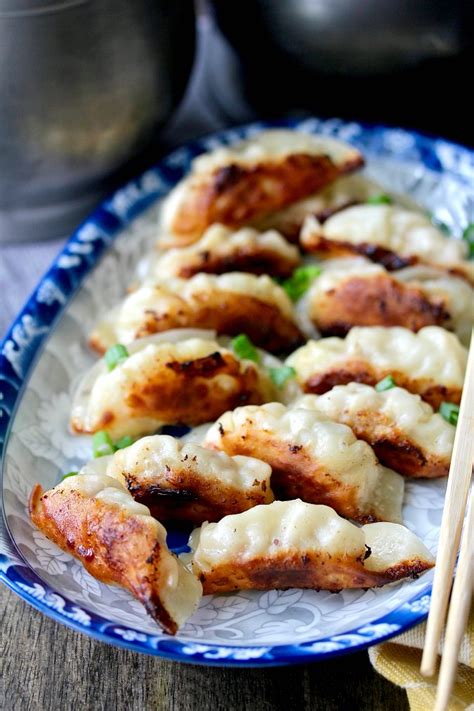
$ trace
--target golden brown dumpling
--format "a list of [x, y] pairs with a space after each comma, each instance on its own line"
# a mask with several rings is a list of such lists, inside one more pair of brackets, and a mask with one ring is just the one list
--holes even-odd
[[197, 524], [207, 521], [217, 521], [226, 515], [240, 512], [259, 504], [268, 504], [274, 499], [270, 484], [271, 467], [265, 463], [254, 458], [240, 456], [230, 457], [223, 452], [213, 451], [193, 443], [187, 443], [166, 435], [156, 435], [142, 438], [132, 445], [115, 453], [107, 465], [106, 473], [120, 481], [129, 491], [135, 500], [148, 506], [152, 514], [160, 520], [187, 520]]
[[398, 387], [379, 392], [369, 385], [354, 382], [346, 385], [337, 386], [323, 395], [307, 395], [297, 400], [292, 406], [317, 411], [335, 421], [349, 426], [357, 437], [369, 443], [380, 461], [385, 465], [393, 468], [400, 473], [410, 477], [434, 478], [448, 475], [454, 439], [455, 428], [416, 395]]
[[147, 611], [166, 632], [174, 634], [196, 608], [202, 595], [202, 585], [169, 550], [166, 544], [166, 532], [163, 526], [151, 516], [147, 507], [134, 501], [132, 497], [116, 479], [100, 474], [80, 474], [66, 479], [45, 494], [40, 486], [36, 485], [30, 499], [30, 515], [33, 522], [46, 536], [62, 549], [78, 558], [90, 574], [102, 582], [120, 585], [130, 591], [145, 607]]
[[202, 582], [205, 594], [228, 592], [243, 589], [263, 590], [297, 588], [323, 589], [338, 592], [343, 589], [376, 587], [408, 577], [416, 577], [434, 565], [434, 559], [422, 542], [404, 526], [393, 523], [372, 523], [359, 528], [341, 517], [328, 506], [310, 504], [295, 500], [286, 502], [278, 501], [266, 506], [258, 506], [244, 513], [225, 517], [218, 523], [204, 525], [192, 534], [191, 545], [194, 550], [192, 561], [193, 570]]
[[421, 329], [417, 334], [403, 327], [354, 327], [344, 339], [332, 337], [308, 342], [287, 358], [286, 364], [295, 369], [298, 382], [305, 392], [323, 394], [336, 385], [346, 384], [353, 381], [374, 385], [388, 375], [392, 375], [396, 383], [410, 392], [418, 394], [437, 411], [443, 401], [459, 403], [461, 395], [467, 360], [467, 351], [455, 335], [435, 325]]
[[302, 336], [297, 324], [293, 306], [284, 290], [269, 277], [237, 272], [219, 275], [199, 274], [188, 280], [180, 279], [170, 279], [152, 284], [145, 284], [130, 294], [97, 325], [90, 338], [90, 345], [100, 353], [116, 343], [128, 344], [133, 340], [172, 329], [184, 328], [211, 329], [218, 333], [233, 336], [244, 333], [256, 344], [271, 352], [290, 351], [302, 342]]
[[260, 406], [246, 406], [224, 413], [209, 430], [204, 441], [205, 446], [225, 451], [230, 455], [252, 456], [268, 463], [272, 469], [272, 488], [278, 498], [300, 498], [307, 502], [326, 504], [332, 507], [341, 515], [364, 522], [379, 520], [400, 521], [404, 484], [402, 477], [379, 464], [370, 446], [365, 442], [356, 438], [348, 426], [335, 423], [317, 411], [273, 402]]
[[220, 223], [230, 227], [239, 227], [259, 217], [280, 209], [313, 193], [329, 184], [342, 174], [352, 171], [364, 163], [360, 152], [346, 144], [324, 136], [318, 136], [290, 130], [270, 130], [258, 134], [246, 140], [228, 147], [223, 147], [194, 159], [190, 175], [180, 182], [168, 197], [163, 209], [163, 231], [174, 238], [175, 246], [190, 244], [198, 239], [212, 223]]
[[399, 282], [396, 271], [392, 274], [386, 271], [384, 267], [362, 258], [348, 258], [328, 260], [321, 265], [321, 274], [316, 278], [298, 306], [299, 311], [305, 315], [321, 334], [328, 336], [344, 336], [353, 326], [402, 326], [413, 331], [432, 325], [445, 325], [450, 317], [444, 298], [424, 290], [423, 285], [414, 285], [407, 281]]
[[129, 346], [129, 356], [109, 372], [103, 359], [86, 375], [79, 387], [73, 405], [71, 417], [72, 432], [91, 434], [105, 429], [114, 440], [127, 435], [136, 437], [156, 432], [164, 424], [178, 424], [196, 425], [215, 419], [226, 410], [244, 403], [261, 403], [279, 397], [266, 371], [254, 362], [240, 359], [231, 351], [222, 347], [211, 338], [189, 338], [175, 343], [166, 341], [166, 334], [161, 334], [161, 340], [144, 339]]

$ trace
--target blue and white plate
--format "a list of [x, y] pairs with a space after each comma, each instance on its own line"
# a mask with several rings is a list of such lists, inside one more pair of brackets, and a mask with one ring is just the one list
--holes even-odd
[[[343, 592], [336, 594], [306, 590], [243, 592], [233, 595], [205, 597], [199, 609], [175, 638], [162, 634], [139, 603], [119, 588], [98, 583], [74, 560], [47, 540], [29, 521], [27, 510], [28, 495], [36, 481], [48, 488], [58, 481], [60, 473], [75, 469], [91, 455], [89, 439], [70, 436], [66, 428], [72, 393], [82, 372], [93, 360], [86, 347], [86, 335], [99, 315], [120, 299], [143, 252], [154, 243], [159, 202], [188, 170], [193, 157], [201, 152], [242, 139], [268, 126], [258, 123], [200, 139], [173, 152], [157, 166], [119, 190], [76, 231], [16, 319], [0, 350], [0, 451], [2, 459], [4, 517], [0, 522], [0, 579], [26, 601], [58, 621], [101, 640], [131, 649], [181, 661], [238, 666], [262, 666], [314, 660], [361, 649], [386, 639], [425, 619], [429, 604], [433, 575], [376, 590]], [[332, 136], [352, 143], [367, 156], [367, 175], [394, 192], [408, 193], [459, 236], [467, 223], [474, 221], [474, 153], [460, 146], [399, 129], [366, 126], [335, 120], [303, 119], [274, 124]], [[404, 521], [435, 552], [443, 503], [444, 481], [408, 482], [404, 508]], [[185, 541], [176, 532], [170, 536], [170, 544], [177, 550]]]

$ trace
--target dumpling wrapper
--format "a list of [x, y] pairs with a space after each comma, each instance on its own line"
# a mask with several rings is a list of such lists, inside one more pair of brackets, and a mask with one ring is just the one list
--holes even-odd
[[348, 426], [335, 423], [326, 416], [306, 408], [287, 407], [276, 402], [258, 406], [240, 407], [222, 415], [208, 431], [204, 441], [204, 446], [225, 451], [229, 455], [253, 456], [269, 464], [272, 469], [272, 488], [278, 498], [300, 498], [310, 503], [329, 505], [342, 515], [362, 522], [382, 520], [400, 521], [404, 487], [403, 478], [395, 472], [380, 465], [369, 445], [356, 437]]
[[372, 523], [359, 528], [341, 517], [330, 507], [294, 501], [278, 501], [266, 506], [258, 506], [244, 513], [226, 517], [218, 523], [204, 525], [192, 534], [190, 544], [193, 549], [192, 568], [203, 584], [204, 594], [250, 589], [264, 590], [296, 588], [307, 588], [337, 592], [344, 589], [377, 587], [409, 577], [416, 577], [434, 566], [434, 559], [420, 539], [403, 526], [395, 523]]
[[129, 346], [129, 357], [109, 372], [103, 359], [86, 374], [79, 386], [73, 404], [70, 423], [73, 433], [91, 434], [105, 429], [114, 440], [127, 435], [134, 437], [155, 433], [164, 424], [183, 424], [194, 426], [215, 419], [223, 412], [245, 402], [258, 404], [279, 397], [265, 369], [251, 361], [239, 359], [235, 354], [209, 338], [190, 338], [176, 342], [166, 341], [167, 333], [158, 335], [157, 340], [144, 339]]
[[468, 251], [467, 242], [447, 237], [433, 225], [431, 219], [422, 213], [397, 206], [367, 204], [350, 207], [335, 214], [322, 224], [312, 216], [307, 218], [303, 226], [300, 237], [301, 246], [307, 251], [324, 258], [359, 254], [367, 257], [373, 261], [381, 263], [389, 270], [395, 270], [419, 263], [434, 266], [443, 271], [458, 275], [472, 283], [474, 279], [474, 266], [467, 261]]
[[351, 383], [346, 385], [337, 386], [322, 396], [306, 395], [296, 401], [292, 407], [317, 411], [335, 421], [349, 426], [357, 437], [364, 440], [370, 444], [380, 462], [406, 476], [429, 478], [448, 476], [454, 440], [455, 428], [418, 396], [398, 387], [379, 392], [370, 386], [358, 383]]
[[111, 457], [105, 473], [121, 482], [128, 490], [135, 500], [148, 506], [153, 516], [161, 520], [184, 520], [199, 524], [205, 521], [217, 521], [227, 515], [240, 512], [259, 504], [269, 504], [274, 498], [270, 484], [271, 469], [268, 464], [253, 458], [240, 456], [230, 457], [223, 452], [212, 451], [192, 443], [187, 443], [166, 435], [157, 435], [143, 438], [127, 448], [119, 450]]
[[152, 617], [168, 634], [175, 634], [197, 607], [202, 594], [201, 584], [176, 556], [170, 552], [166, 544], [166, 529], [151, 516], [147, 507], [134, 501], [132, 497], [116, 479], [100, 474], [79, 475], [67, 478], [51, 490], [44, 493], [40, 485], [36, 485], [30, 497], [30, 515], [33, 522], [43, 534], [62, 549], [77, 558], [91, 575], [105, 583], [113, 583], [125, 588], [141, 602]]
[[344, 336], [353, 326], [402, 326], [416, 332], [424, 327], [432, 325], [444, 325], [449, 316], [443, 299], [433, 294], [425, 293], [423, 286], [413, 285], [409, 282], [399, 282], [396, 272], [392, 275], [381, 266], [362, 258], [355, 257], [330, 260], [321, 264], [321, 273], [313, 282], [310, 288], [298, 304], [298, 311], [304, 313], [323, 336]]
[[133, 340], [172, 329], [183, 328], [212, 329], [218, 333], [233, 336], [244, 332], [257, 345], [273, 352], [292, 349], [302, 342], [302, 336], [297, 324], [293, 306], [284, 290], [267, 275], [259, 276], [238, 272], [219, 275], [199, 274], [188, 280], [175, 278], [141, 286], [130, 294], [99, 323], [91, 334], [89, 344], [100, 353], [116, 343], [129, 344]]
[[344, 339], [333, 337], [315, 341], [311, 340], [288, 357], [285, 364], [295, 369], [298, 383], [305, 392], [323, 394], [336, 385], [346, 384], [353, 381], [374, 385], [388, 375], [392, 375], [397, 385], [413, 393], [418, 394], [437, 411], [443, 401], [460, 403], [468, 352], [455, 335], [438, 326], [429, 326], [415, 333], [403, 327], [354, 327]]
[[412, 266], [398, 271], [394, 274], [399, 282], [406, 283], [419, 288], [428, 296], [443, 301], [448, 318], [443, 327], [455, 332], [463, 345], [469, 347], [471, 332], [474, 325], [474, 289], [468, 282], [463, 279], [441, 271], [438, 269], [422, 265]]
[[142, 277], [153, 280], [172, 277], [184, 278], [188, 279], [198, 273], [221, 274], [236, 271], [258, 274], [268, 274], [272, 276], [284, 278], [290, 276], [301, 260], [299, 250], [295, 246], [288, 243], [280, 233], [275, 230], [261, 231], [248, 227], [242, 228], [236, 231], [220, 224], [211, 225], [199, 240], [187, 247], [175, 248], [155, 253], [146, 261], [141, 273]]
[[162, 222], [163, 231], [169, 236], [168, 245], [181, 246], [189, 244], [197, 240], [212, 223], [220, 223], [230, 227], [240, 227], [257, 218], [283, 208], [320, 190], [340, 176], [354, 170], [363, 164], [363, 158], [359, 151], [344, 143], [325, 136], [318, 136], [290, 130], [269, 130], [227, 147], [223, 147], [197, 157], [193, 162], [190, 175], [181, 181], [169, 195], [163, 207]]
[[[262, 230], [277, 230], [292, 242], [298, 242], [301, 229], [306, 217], [313, 215], [322, 224], [334, 214], [353, 205], [366, 202], [370, 197], [386, 193], [386, 189], [360, 174], [343, 175], [328, 186], [314, 194], [276, 212], [271, 213], [261, 218], [257, 218], [253, 223], [256, 228]], [[404, 200], [404, 196], [396, 195], [397, 200]]]

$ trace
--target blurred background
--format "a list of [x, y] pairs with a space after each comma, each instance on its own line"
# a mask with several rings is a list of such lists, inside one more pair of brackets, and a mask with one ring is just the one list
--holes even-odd
[[196, 4], [189, 0], [0, 0], [0, 242], [10, 243], [64, 238], [111, 189], [159, 159], [160, 155], [191, 137], [254, 119], [307, 113], [412, 127], [472, 145], [474, 140], [469, 105], [473, 56], [473, 4], [471, 0], [201, 0]]

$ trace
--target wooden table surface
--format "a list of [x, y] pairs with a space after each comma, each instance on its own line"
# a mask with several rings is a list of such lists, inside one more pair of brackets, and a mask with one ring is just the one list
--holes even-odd
[[0, 597], [2, 641], [0, 676], [1, 680], [0, 707], [3, 711], [69, 711], [75, 708], [81, 711], [238, 711], [265, 711], [273, 709], [305, 709], [316, 711], [382, 709], [386, 711], [403, 711], [408, 708], [405, 692], [391, 684], [372, 670], [366, 651], [321, 663], [265, 669], [231, 669], [180, 664], [112, 647], [64, 627], [34, 609], [1, 585]]

